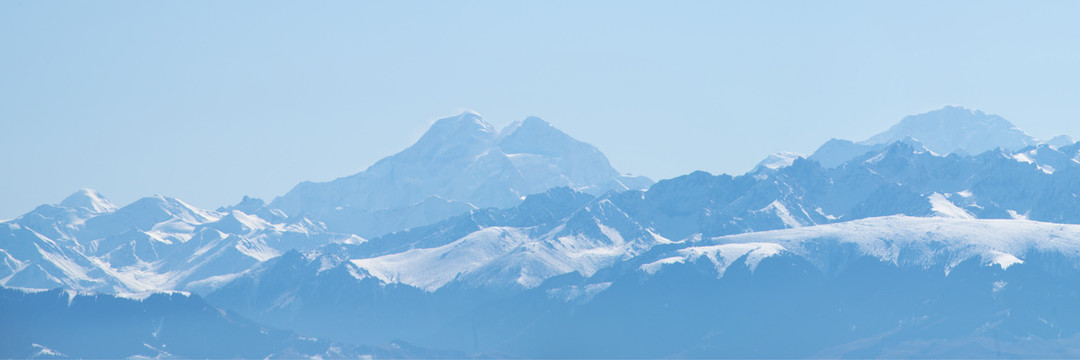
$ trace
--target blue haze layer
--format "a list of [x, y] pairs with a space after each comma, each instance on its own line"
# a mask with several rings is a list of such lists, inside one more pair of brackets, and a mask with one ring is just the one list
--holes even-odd
[[56, 202], [76, 188], [95, 187], [122, 205], [153, 192], [178, 197], [207, 209], [234, 202], [245, 194], [269, 199], [303, 180], [324, 181], [355, 173], [414, 141], [434, 119], [469, 109], [479, 111], [499, 127], [535, 114], [605, 151], [618, 170], [661, 180], [698, 170], [740, 174], [769, 153], [785, 150], [807, 153], [831, 137], [862, 140], [904, 116], [955, 103], [996, 112], [1042, 139], [1062, 133], [1080, 135], [1075, 99], [1080, 98], [1080, 51], [1072, 44], [1080, 35], [1076, 2], [1017, 3], [986, 1], [871, 3], [857, 1], [814, 4], [791, 2], [645, 4], [620, 2], [558, 3], [324, 3], [203, 2], [167, 4], [5, 1], [0, 4], [0, 139], [6, 170], [0, 178], [0, 219], [14, 218], [42, 202]]

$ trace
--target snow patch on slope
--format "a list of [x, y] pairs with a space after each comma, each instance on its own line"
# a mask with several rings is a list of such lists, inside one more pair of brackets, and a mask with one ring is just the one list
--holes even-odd
[[73, 208], [82, 208], [88, 210], [92, 213], [97, 214], [111, 212], [117, 210], [117, 206], [115, 205], [95, 190], [84, 188], [69, 196], [62, 201], [59, 205], [64, 207]]
[[936, 216], [948, 218], [967, 219], [973, 219], [976, 217], [969, 212], [957, 206], [940, 193], [934, 193], [928, 197], [932, 210]]
[[641, 266], [640, 269], [651, 275], [656, 273], [665, 265], [695, 261], [703, 256], [710, 260], [721, 278], [726, 270], [738, 260], [745, 257], [745, 263], [752, 272], [763, 259], [779, 254], [785, 250], [783, 246], [775, 243], [734, 243], [708, 246], [698, 246], [681, 249], [675, 252], [679, 255], [661, 259]]
[[896, 266], [938, 270], [947, 274], [959, 264], [975, 258], [983, 265], [1007, 270], [1016, 265], [1024, 263], [1023, 257], [1031, 252], [1065, 254], [1080, 262], [1080, 226], [1022, 220], [943, 218], [925, 218], [902, 216], [886, 216], [824, 225], [723, 236], [696, 242], [708, 244], [694, 245], [658, 255], [656, 259], [639, 267], [645, 273], [654, 274], [666, 266], [692, 262], [704, 256], [714, 263], [720, 275], [737, 260], [745, 256], [746, 265], [752, 270], [765, 258], [782, 253], [802, 257], [824, 271], [839, 266], [836, 262], [866, 255]]
[[791, 228], [796, 228], [801, 227], [804, 225], [796, 219], [785, 205], [778, 200], [775, 200], [763, 209], [758, 210], [758, 212], [772, 212], [787, 226]]
[[996, 265], [1000, 266], [1002, 270], [1007, 270], [1011, 266], [1015, 264], [1021, 264], [1024, 262], [1013, 255], [994, 250], [990, 250], [986, 255], [989, 265]]
[[528, 235], [518, 229], [505, 227], [492, 227], [477, 231], [451, 243], [436, 248], [414, 249], [403, 252], [372, 258], [352, 260], [353, 264], [366, 270], [378, 279], [388, 283], [401, 282], [429, 291], [433, 291], [452, 281], [459, 275], [479, 268], [528, 240]]
[[763, 169], [778, 170], [792, 165], [796, 159], [802, 158], [806, 158], [807, 156], [803, 154], [785, 151], [772, 154], [770, 155], [757, 164], [752, 172], [755, 172]]
[[817, 263], [825, 270], [830, 254], [822, 249], [823, 244], [852, 245], [862, 254], [874, 257], [882, 261], [902, 266], [914, 266], [924, 268], [939, 268], [947, 271], [967, 259], [978, 258], [986, 265], [1000, 266], [1005, 269], [1022, 262], [1023, 255], [1032, 251], [1072, 254], [1080, 258], [1080, 226], [1020, 220], [942, 218], [922, 218], [903, 216], [886, 216], [825, 225], [733, 235], [714, 238], [706, 241], [723, 244], [767, 243], [777, 244], [787, 251]]

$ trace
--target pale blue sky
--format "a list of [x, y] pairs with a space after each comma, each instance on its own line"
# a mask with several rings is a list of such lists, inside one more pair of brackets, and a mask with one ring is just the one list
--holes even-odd
[[999, 114], [1038, 137], [1080, 133], [1080, 24], [1080, 2], [907, 1], [803, 2], [435, 2], [78, 2], [0, 1], [0, 152], [6, 161], [0, 181], [0, 219], [14, 217], [42, 203], [54, 203], [81, 187], [95, 188], [120, 205], [157, 192], [207, 209], [237, 201], [245, 194], [271, 199], [303, 180], [328, 180], [360, 171], [378, 159], [407, 147], [436, 119], [472, 108], [498, 127], [534, 114], [605, 152], [618, 170], [661, 179], [700, 170], [742, 174], [769, 153], [786, 150], [808, 153], [829, 138], [864, 139], [906, 116], [954, 103]]

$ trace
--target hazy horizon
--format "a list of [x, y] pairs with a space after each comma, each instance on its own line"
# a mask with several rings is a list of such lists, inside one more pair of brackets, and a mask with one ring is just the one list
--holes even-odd
[[496, 127], [537, 115], [576, 138], [600, 148], [618, 171], [664, 179], [700, 170], [740, 175], [771, 152], [810, 152], [830, 138], [861, 140], [886, 129], [904, 117], [954, 104], [999, 115], [1038, 138], [1080, 134], [1073, 98], [1080, 98], [1080, 52], [1069, 45], [1080, 33], [1072, 18], [1080, 6], [1074, 2], [1019, 4], [992, 2], [845, 3], [655, 4], [600, 2], [574, 5], [483, 3], [456, 4], [278, 3], [257, 7], [255, 2], [158, 4], [129, 3], [51, 3], [11, 1], [0, 4], [0, 82], [0, 151], [7, 155], [9, 171], [0, 181], [0, 219], [13, 218], [42, 203], [55, 203], [80, 188], [95, 188], [120, 206], [153, 193], [175, 197], [202, 208], [217, 208], [249, 195], [271, 200], [303, 180], [324, 181], [352, 174], [410, 145], [437, 119], [473, 109]]

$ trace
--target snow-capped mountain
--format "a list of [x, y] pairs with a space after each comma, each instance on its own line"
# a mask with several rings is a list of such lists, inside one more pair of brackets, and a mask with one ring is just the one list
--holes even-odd
[[957, 152], [976, 154], [999, 148], [1015, 151], [1025, 147], [1035, 145], [1041, 142], [1003, 118], [980, 111], [954, 106], [947, 106], [941, 109], [917, 115], [908, 116], [887, 130], [862, 142], [862, 144], [887, 144], [909, 137], [915, 138], [932, 151], [941, 154]]
[[606, 157], [595, 147], [576, 140], [537, 117], [530, 117], [498, 131], [476, 113], [466, 112], [457, 116], [438, 120], [416, 143], [403, 151], [379, 161], [363, 172], [324, 183], [304, 182], [271, 203], [270, 207], [280, 209], [290, 215], [306, 214], [327, 224], [328, 229], [371, 237], [430, 223], [479, 208], [513, 206], [527, 195], [563, 186], [594, 194], [610, 191], [647, 188], [653, 182], [646, 178], [621, 175], [611, 167]]
[[399, 281], [388, 282], [366, 271], [364, 262], [348, 261], [347, 250], [289, 254], [264, 264], [255, 272], [209, 295], [211, 301], [278, 326], [287, 326], [314, 335], [374, 342], [397, 337], [424, 346], [472, 351], [497, 351], [532, 357], [715, 357], [902, 356], [909, 354], [924, 356], [1069, 356], [1080, 333], [1071, 304], [1080, 299], [1068, 289], [1080, 279], [1080, 226], [1017, 220], [992, 220], [890, 216], [816, 226], [724, 236], [658, 244], [639, 255], [620, 260], [589, 275], [577, 271], [549, 278], [533, 288], [514, 292], [493, 291], [464, 280], [431, 291]]
[[[997, 117], [960, 108], [948, 108], [907, 118], [883, 134], [860, 143], [832, 139], [810, 157], [782, 152], [740, 176], [697, 172], [657, 182], [620, 176], [598, 150], [533, 117], [497, 131], [473, 112], [437, 121], [417, 143], [360, 173], [325, 183], [304, 183], [269, 204], [253, 198], [214, 211], [198, 209], [176, 199], [153, 195], [119, 208], [89, 189], [0, 225], [0, 286], [122, 292], [183, 289], [204, 295], [209, 303], [267, 325], [354, 344], [381, 344], [400, 339], [428, 348], [534, 357], [836, 357], [1077, 356], [1080, 334], [1073, 288], [1080, 283], [1080, 144], [1060, 137], [1044, 144]], [[19, 345], [20, 351], [61, 352], [51, 344]], [[967, 135], [938, 138], [941, 129]]]
[[[999, 149], [975, 156], [935, 154], [911, 138], [863, 155], [831, 169], [799, 157], [791, 165], [734, 177], [700, 172], [659, 182], [646, 191], [629, 191], [596, 197], [563, 188], [528, 197], [521, 205], [510, 209], [481, 209], [431, 225], [379, 237], [358, 245], [341, 245], [268, 261], [207, 297], [215, 303], [267, 323], [323, 336], [383, 341], [398, 337], [429, 346], [470, 350], [468, 339], [447, 340], [450, 334], [431, 330], [457, 326], [460, 318], [487, 317], [475, 305], [517, 301], [535, 304], [537, 292], [575, 304], [592, 300], [620, 283], [609, 280], [612, 272], [625, 272], [632, 263], [636, 279], [662, 274], [667, 267], [706, 261], [721, 275], [732, 264], [747, 260], [751, 271], [763, 259], [795, 257], [824, 273], [848, 266], [845, 261], [866, 257], [902, 268], [901, 272], [941, 268], [941, 276], [963, 263], [995, 264], [1003, 271], [1043, 254], [1078, 254], [1076, 227], [1023, 220], [1077, 223], [1080, 164], [1073, 149], [1042, 145], [1013, 152]], [[529, 356], [569, 356], [576, 353], [555, 354], [504, 344], [479, 350], [515, 352]], [[320, 325], [338, 316], [380, 324], [371, 328], [352, 326], [327, 328]], [[359, 297], [408, 303], [401, 311], [374, 300], [359, 307], [352, 301]], [[526, 328], [499, 328], [488, 335], [525, 332], [532, 338], [547, 338], [550, 333], [530, 333]], [[1050, 172], [1031, 157], [1061, 162]], [[743, 356], [751, 353], [702, 352], [700, 356]], [[757, 238], [784, 228], [787, 238]], [[674, 356], [682, 354], [670, 348], [648, 356]], [[993, 236], [977, 235], [982, 227], [993, 228]], [[523, 303], [502, 304], [505, 309], [520, 309]], [[569, 285], [567, 279], [595, 279]], [[627, 344], [606, 342], [605, 349]], [[638, 293], [620, 295], [630, 298], [646, 296]], [[429, 309], [421, 315], [412, 312], [417, 308]], [[825, 237], [836, 243], [820, 244]], [[601, 352], [584, 356], [609, 356]]]
[[[238, 204], [213, 211], [198, 209], [176, 199], [159, 196], [145, 197], [119, 209], [93, 190], [81, 190], [56, 205], [44, 205], [16, 219], [0, 224], [0, 285], [33, 288], [62, 287], [106, 292], [160, 290], [210, 291], [260, 263], [293, 249], [308, 250], [329, 243], [366, 241], [357, 235], [329, 231], [319, 218], [349, 232], [387, 232], [423, 225], [485, 206], [512, 206], [526, 195], [562, 185], [597, 194], [612, 190], [641, 189], [652, 183], [646, 178], [619, 175], [595, 147], [579, 142], [534, 116], [512, 124], [499, 133], [475, 113], [439, 120], [413, 147], [379, 162], [363, 173], [324, 184], [306, 183], [270, 204], [246, 197]], [[290, 215], [277, 206], [293, 210]]]
[[[453, 281], [479, 287], [498, 288], [511, 287], [532, 288], [549, 278], [574, 271], [587, 276], [617, 261], [631, 258], [655, 245], [671, 242], [640, 225], [606, 198], [585, 205], [556, 222], [538, 224], [534, 226], [488, 226], [445, 244], [436, 247], [414, 248], [404, 251], [375, 257], [355, 259], [351, 263], [382, 281], [406, 284], [428, 291], [434, 291]], [[569, 192], [567, 188], [551, 192]]]
[[[563, 202], [559, 216], [525, 203], [514, 209], [514, 219], [534, 219], [531, 223], [509, 221], [509, 212], [465, 206], [454, 210], [473, 209], [467, 218], [499, 217], [473, 223], [457, 221], [385, 236], [359, 247], [354, 264], [385, 282], [399, 282], [431, 291], [454, 281], [529, 288], [550, 277], [572, 271], [588, 275], [613, 262], [636, 255], [654, 245], [695, 236], [712, 236], [815, 225], [886, 215], [939, 216], [966, 218], [1010, 218], [1075, 223], [1078, 205], [1075, 188], [1080, 145], [1057, 147], [1045, 144], [1013, 151], [999, 149], [974, 156], [958, 154], [942, 156], [910, 136], [828, 168], [794, 154], [784, 154], [743, 176], [693, 174], [660, 182], [646, 191], [625, 191], [582, 203], [587, 194], [566, 190], [574, 195], [544, 195]], [[172, 198], [149, 196], [119, 209], [95, 191], [83, 190], [55, 205], [44, 205], [19, 218], [3, 224], [1, 285], [38, 288], [65, 287], [83, 290], [112, 291], [176, 290], [209, 292], [263, 262], [292, 249], [309, 250], [328, 243], [365, 241], [362, 237], [328, 231], [321, 222], [286, 213], [257, 199], [246, 198], [236, 205], [213, 211], [198, 209]], [[572, 139], [536, 117], [515, 123], [498, 133], [474, 113], [438, 121], [417, 144], [359, 174], [329, 183], [305, 185], [329, 195], [313, 197], [305, 203], [326, 205], [303, 214], [345, 214], [347, 206], [328, 206], [351, 201], [388, 206], [409, 196], [420, 200], [425, 189], [450, 197], [489, 196], [494, 182], [516, 189], [499, 206], [520, 203], [520, 194], [562, 184], [587, 184], [619, 177], [595, 148]], [[413, 212], [461, 203], [432, 194], [413, 207], [379, 210], [362, 219], [372, 223], [386, 221], [379, 214], [409, 218], [423, 226], [428, 217]], [[485, 158], [498, 158], [506, 167], [485, 167]], [[286, 204], [289, 198], [307, 199], [295, 191], [277, 200]], [[389, 191], [380, 184], [412, 189], [401, 192]], [[337, 217], [347, 226], [366, 223]], [[596, 187], [580, 186], [576, 190], [595, 193]], [[490, 178], [491, 170], [512, 176]], [[448, 176], [458, 180], [435, 183]], [[491, 180], [470, 183], [467, 178]], [[456, 265], [442, 260], [457, 259]]]
[[197, 209], [179, 200], [161, 196], [145, 197], [121, 208], [116, 207], [94, 190], [80, 190], [57, 205], [44, 205], [14, 220], [0, 224], [0, 285], [30, 288], [64, 287], [69, 289], [111, 292], [160, 290], [182, 290], [203, 291], [211, 289], [258, 264], [291, 249], [310, 249], [333, 242], [363, 242], [362, 237], [327, 232], [322, 225], [301, 217], [274, 223], [238, 210], [220, 212]]
[[[541, 356], [559, 356], [561, 350], [546, 350], [523, 339], [544, 337], [548, 349], [576, 348], [573, 353], [595, 356], [764, 357], [986, 357], [1073, 356], [1080, 327], [1069, 304], [1078, 296], [1067, 289], [1078, 280], [1080, 271], [1077, 267], [1078, 226], [1007, 220], [978, 220], [900, 217], [877, 218], [803, 228], [735, 235], [659, 247], [655, 251], [588, 279], [539, 290], [549, 295], [579, 292], [566, 316], [527, 316], [528, 328], [505, 338], [510, 348], [532, 347]], [[480, 318], [506, 320], [509, 312]], [[574, 338], [589, 338], [585, 344]]]
[[803, 154], [785, 151], [783, 152], [779, 152], [768, 156], [756, 165], [751, 172], [768, 171], [772, 171], [792, 165], [797, 158], [806, 158], [807, 156]]
[[940, 109], [921, 114], [908, 116], [885, 131], [859, 142], [837, 139], [832, 139], [818, 149], [809, 158], [819, 162], [826, 167], [833, 167], [864, 153], [877, 150], [894, 142], [913, 139], [935, 153], [944, 155], [954, 153], [973, 155], [1000, 148], [1010, 151], [1015, 151], [1031, 146], [1046, 144], [1061, 148], [1075, 142], [1065, 134], [1046, 141], [1036, 139], [1010, 122], [999, 116], [957, 106], [946, 106]]

